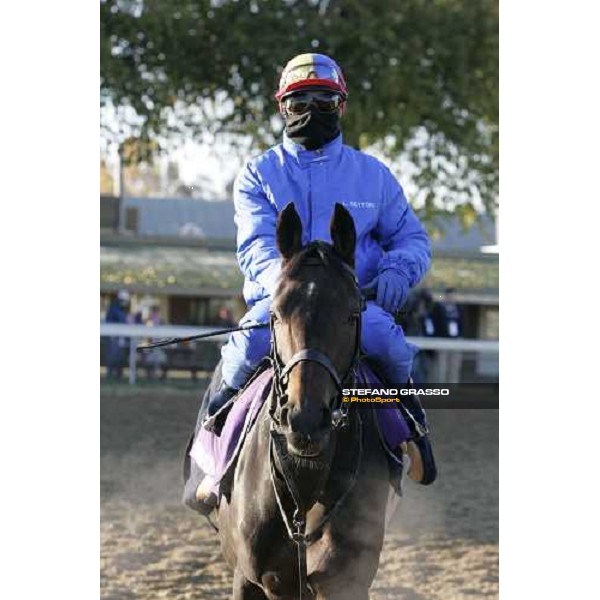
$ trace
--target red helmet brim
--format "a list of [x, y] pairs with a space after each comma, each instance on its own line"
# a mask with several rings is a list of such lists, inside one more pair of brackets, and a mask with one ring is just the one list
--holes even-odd
[[283, 90], [279, 90], [275, 95], [275, 99], [279, 101], [286, 95], [296, 90], [309, 87], [313, 88], [316, 87], [330, 89], [339, 92], [345, 100], [347, 96], [347, 92], [344, 87], [329, 79], [320, 79], [312, 78], [295, 82], [287, 86]]

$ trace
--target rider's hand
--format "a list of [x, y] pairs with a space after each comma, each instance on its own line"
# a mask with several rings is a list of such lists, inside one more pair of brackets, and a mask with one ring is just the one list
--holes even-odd
[[376, 289], [376, 302], [386, 311], [390, 313], [394, 313], [398, 311], [406, 301], [410, 286], [407, 278], [402, 274], [393, 269], [387, 269], [381, 272], [364, 287], [367, 289], [371, 288]]

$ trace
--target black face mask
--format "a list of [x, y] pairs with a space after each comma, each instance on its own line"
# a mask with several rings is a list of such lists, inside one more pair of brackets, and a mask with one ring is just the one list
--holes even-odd
[[325, 113], [318, 111], [313, 105], [308, 112], [297, 115], [288, 113], [285, 117], [285, 131], [288, 137], [294, 142], [302, 146], [308, 150], [315, 150], [323, 146], [338, 136], [340, 132], [338, 111], [330, 113]]

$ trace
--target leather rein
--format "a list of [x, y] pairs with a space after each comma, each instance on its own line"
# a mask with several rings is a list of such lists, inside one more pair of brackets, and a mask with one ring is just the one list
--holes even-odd
[[[281, 432], [280, 401], [286, 397], [290, 374], [294, 367], [303, 362], [316, 363], [326, 370], [336, 387], [337, 393], [335, 404], [332, 408], [332, 428], [345, 428], [349, 423], [347, 406], [342, 403], [342, 389], [347, 382], [354, 382], [360, 354], [361, 324], [362, 312], [365, 308], [365, 300], [362, 295], [360, 310], [349, 317], [356, 321], [356, 328], [352, 360], [344, 374], [341, 377], [332, 360], [322, 351], [310, 347], [296, 352], [285, 364], [279, 353], [274, 325], [275, 317], [272, 312], [270, 317], [271, 337], [271, 345], [270, 360], [274, 368], [273, 383], [269, 413], [271, 419], [269, 453], [270, 476], [279, 511], [289, 537], [297, 546], [299, 580], [299, 600], [303, 600], [305, 591], [315, 594], [308, 582], [307, 563], [307, 545], [316, 540], [323, 527], [339, 509], [356, 484], [362, 459], [363, 447], [363, 424], [359, 413], [357, 413], [358, 449], [356, 461], [347, 487], [328, 512], [325, 513], [313, 531], [306, 533], [306, 516], [308, 511], [301, 499], [301, 495], [295, 482], [294, 471], [290, 464], [285, 437]], [[290, 520], [284, 508], [277, 484], [278, 473], [283, 481], [294, 506], [294, 512]], [[343, 262], [343, 265], [351, 275], [358, 292], [358, 282], [353, 270]], [[277, 472], [275, 461], [279, 464], [279, 472]], [[324, 264], [320, 262], [311, 264]]]

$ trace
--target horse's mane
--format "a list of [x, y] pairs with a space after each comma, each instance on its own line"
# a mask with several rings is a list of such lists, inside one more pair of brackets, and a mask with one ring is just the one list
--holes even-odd
[[287, 262], [283, 272], [284, 277], [293, 277], [297, 275], [300, 268], [304, 266], [310, 261], [317, 261], [326, 267], [333, 268], [342, 272], [346, 272], [350, 269], [335, 250], [332, 245], [320, 240], [316, 240], [311, 242], [305, 246]]

